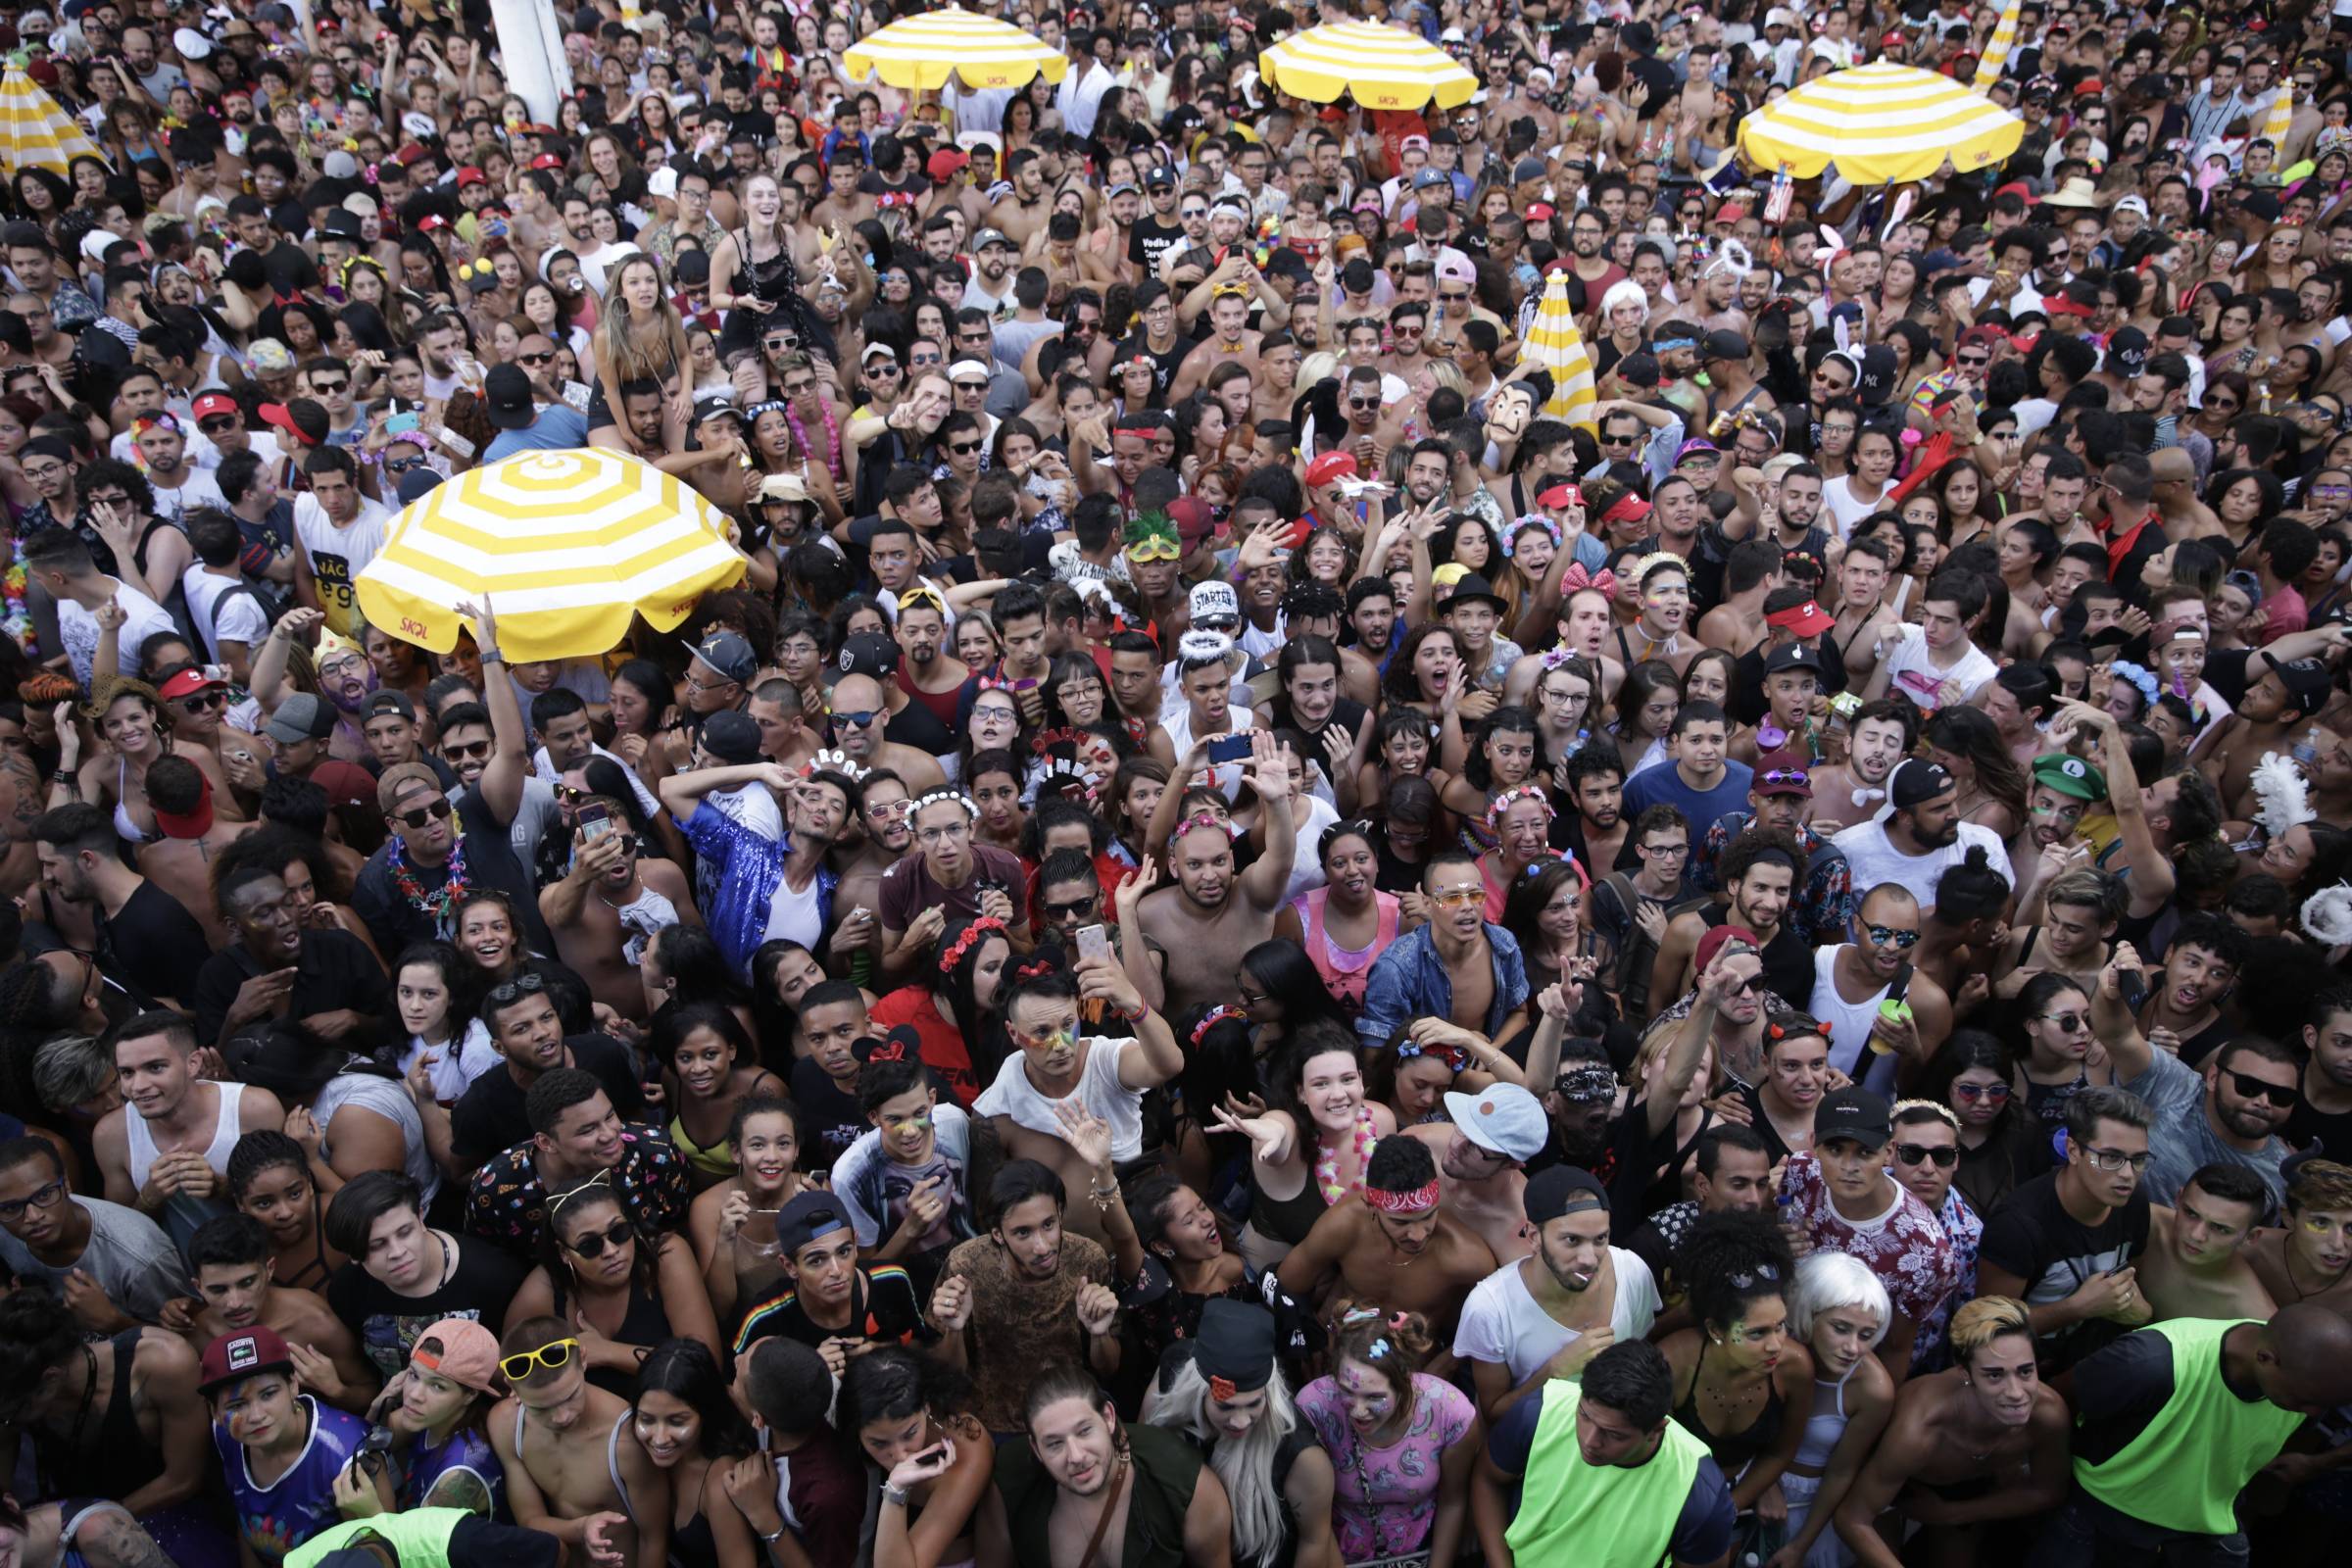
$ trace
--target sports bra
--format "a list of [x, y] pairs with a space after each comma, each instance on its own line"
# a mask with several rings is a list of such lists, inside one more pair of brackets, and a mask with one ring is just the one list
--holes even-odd
[[1767, 1399], [1752, 1423], [1740, 1433], [1716, 1434], [1701, 1421], [1694, 1400], [1699, 1372], [1703, 1368], [1704, 1347], [1688, 1389], [1674, 1411], [1675, 1418], [1706, 1444], [1725, 1475], [1735, 1481], [1756, 1457], [1769, 1451], [1779, 1440], [1784, 1416], [1784, 1402], [1776, 1381], [1767, 1379]]
[[1790, 1462], [1792, 1468], [1808, 1474], [1820, 1474], [1825, 1470], [1831, 1455], [1849, 1421], [1842, 1397], [1855, 1369], [1850, 1367], [1845, 1375], [1833, 1383], [1818, 1379], [1814, 1380], [1812, 1405], [1799, 1446]]

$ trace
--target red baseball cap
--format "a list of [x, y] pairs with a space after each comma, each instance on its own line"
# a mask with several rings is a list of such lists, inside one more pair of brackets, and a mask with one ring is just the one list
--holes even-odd
[[967, 167], [970, 161], [968, 154], [953, 148], [945, 148], [933, 153], [926, 164], [926, 172], [934, 182], [945, 182]]
[[455, 177], [456, 186], [463, 187], [470, 184], [487, 183], [487, 176], [481, 169], [471, 166], [465, 166], [458, 171]]
[[1770, 627], [1788, 629], [1805, 638], [1816, 637], [1836, 626], [1835, 618], [1814, 601], [1808, 599], [1803, 604], [1767, 615], [1767, 622]]
[[284, 1338], [275, 1330], [264, 1325], [217, 1338], [205, 1348], [201, 1360], [199, 1392], [205, 1396], [267, 1371], [293, 1371], [291, 1351]]
[[258, 413], [264, 421], [286, 431], [306, 446], [317, 446], [323, 443], [328, 433], [323, 410], [313, 402], [304, 413], [315, 413], [315, 418], [306, 419], [303, 414], [284, 404], [263, 404]]
[[223, 414], [241, 416], [240, 407], [232, 397], [225, 393], [216, 391], [202, 394], [195, 399], [192, 406], [192, 416], [198, 420]]
[[1732, 941], [1739, 940], [1751, 948], [1760, 949], [1762, 945], [1752, 930], [1727, 923], [1710, 929], [1698, 943], [1695, 956], [1696, 972], [1703, 974], [1724, 947]]
[[190, 666], [176, 672], [165, 680], [159, 689], [159, 696], [166, 701], [177, 701], [211, 688], [225, 688], [226, 683], [210, 676], [201, 666]]
[[561, 170], [564, 166], [564, 161], [559, 157], [550, 153], [542, 153], [533, 158], [529, 166], [530, 170]]
[[1326, 486], [1340, 478], [1356, 476], [1358, 469], [1355, 458], [1350, 454], [1344, 452], [1330, 452], [1322, 455], [1309, 464], [1305, 471], [1305, 482], [1311, 488]]

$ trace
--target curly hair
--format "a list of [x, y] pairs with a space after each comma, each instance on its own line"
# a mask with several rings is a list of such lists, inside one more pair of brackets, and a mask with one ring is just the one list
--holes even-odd
[[1786, 1299], [1794, 1280], [1794, 1260], [1776, 1220], [1768, 1214], [1738, 1211], [1701, 1214], [1675, 1252], [1674, 1273], [1689, 1289], [1691, 1308], [1703, 1327], [1728, 1329], [1741, 1321], [1752, 1302], [1774, 1298]]

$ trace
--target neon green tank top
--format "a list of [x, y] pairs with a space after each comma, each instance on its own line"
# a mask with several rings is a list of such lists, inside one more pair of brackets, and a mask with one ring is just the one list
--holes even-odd
[[2169, 1401], [2129, 1445], [2101, 1464], [2076, 1459], [2075, 1478], [2091, 1496], [2122, 1512], [2165, 1529], [2220, 1537], [2235, 1533], [2234, 1499], [2256, 1472], [2275, 1458], [2305, 1418], [2263, 1399], [2247, 1402], [2231, 1391], [2223, 1378], [2222, 1338], [2239, 1322], [2180, 1318], [2138, 1331], [2163, 1336], [2171, 1345], [2175, 1391]]
[[383, 1514], [339, 1524], [316, 1536], [284, 1556], [282, 1568], [313, 1568], [330, 1552], [351, 1543], [352, 1538], [370, 1533], [396, 1547], [402, 1568], [450, 1568], [448, 1552], [450, 1539], [459, 1522], [476, 1515], [466, 1509], [431, 1507]]
[[1688, 1501], [1699, 1462], [1709, 1453], [1704, 1444], [1670, 1417], [1657, 1452], [1640, 1468], [1595, 1467], [1586, 1462], [1576, 1438], [1576, 1413], [1582, 1395], [1579, 1383], [1555, 1379], [1544, 1386], [1541, 1412], [1528, 1457], [1520, 1506], [1504, 1537], [1517, 1561], [1524, 1564], [1577, 1562], [1589, 1568], [1649, 1568], [1666, 1560], [1673, 1532]]

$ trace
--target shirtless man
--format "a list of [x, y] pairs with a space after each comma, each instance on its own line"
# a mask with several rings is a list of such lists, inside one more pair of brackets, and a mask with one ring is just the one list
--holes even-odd
[[213, 874], [219, 856], [239, 838], [253, 831], [261, 824], [228, 820], [214, 813], [211, 782], [200, 769], [178, 755], [167, 755], [150, 765], [145, 785], [161, 835], [137, 848], [137, 870], [176, 901], [204, 925], [216, 952], [230, 945], [235, 937], [219, 913], [212, 893]]
[[570, 872], [538, 894], [542, 917], [555, 937], [560, 960], [587, 980], [594, 1001], [607, 1004], [626, 1018], [643, 1020], [648, 1001], [639, 971], [652, 936], [670, 924], [703, 925], [684, 873], [670, 860], [643, 858], [634, 836], [620, 827], [628, 819], [620, 803], [594, 796], [581, 807], [602, 806], [607, 813], [601, 821], [612, 830], [588, 837], [593, 820], [577, 826]]
[[[183, 1246], [205, 1220], [226, 1209], [226, 1165], [229, 1152], [243, 1132], [283, 1129], [284, 1110], [268, 1089], [208, 1081], [197, 1076], [193, 1059], [198, 1047], [191, 1024], [182, 1014], [157, 1010], [128, 1021], [118, 1036], [114, 1052], [120, 1087], [126, 1102], [101, 1118], [91, 1137], [107, 1200], [138, 1207]], [[263, 985], [272, 978], [263, 974], [247, 984]]]
[[987, 221], [1003, 233], [1016, 251], [1046, 229], [1050, 204], [1045, 169], [1035, 148], [1017, 149], [1006, 162], [1011, 189], [992, 206]]
[[1994, 995], [2004, 1000], [2016, 997], [2036, 974], [2054, 970], [2092, 986], [2109, 959], [2110, 941], [2125, 910], [2126, 891], [2120, 878], [2084, 863], [2049, 879], [2044, 895], [2044, 920], [2038, 925], [2014, 927], [1993, 959]]
[[[1437, 1159], [1446, 1210], [1486, 1244], [1499, 1261], [1507, 1263], [1527, 1256], [1534, 1247], [1533, 1229], [1524, 1216], [1525, 1162], [1541, 1153], [1548, 1141], [1548, 1122], [1539, 1098], [1516, 1084], [1496, 1083], [1476, 1095], [1450, 1091], [1444, 1097], [1450, 1122], [1421, 1124], [1403, 1130], [1426, 1145]], [[1554, 987], [1546, 995], [1562, 1007]]]
[[1240, 282], [1218, 284], [1207, 309], [1211, 330], [1209, 336], [1188, 354], [1175, 374], [1169, 393], [1171, 401], [1180, 400], [1203, 384], [1210, 370], [1230, 360], [1254, 369], [1258, 335], [1247, 329], [1251, 301], [1249, 288]]
[[1275, 744], [1267, 731], [1252, 729], [1250, 781], [1262, 806], [1266, 848], [1246, 872], [1235, 873], [1232, 837], [1224, 821], [1202, 812], [1179, 822], [1167, 845], [1173, 884], [1146, 895], [1138, 910], [1152, 969], [1155, 969], [1164, 1001], [1155, 1004], [1169, 1017], [1232, 997], [1234, 975], [1246, 951], [1272, 936], [1275, 917], [1282, 908], [1297, 846], [1290, 790], [1296, 767], [1279, 763]]
[[1838, 1536], [1867, 1568], [1901, 1568], [1902, 1560], [1875, 1525], [1883, 1510], [1895, 1505], [1908, 1520], [1927, 1527], [1925, 1562], [1933, 1568], [1955, 1568], [1975, 1561], [1980, 1524], [2044, 1513], [2066, 1499], [2070, 1485], [2069, 1442], [2071, 1419], [2061, 1396], [2038, 1380], [2033, 1332], [2023, 1303], [2004, 1297], [1982, 1297], [1956, 1310], [1948, 1332], [1956, 1368], [1907, 1381], [1898, 1393], [1894, 1414], [1836, 1514]]
[[2352, 1313], [2352, 1168], [2324, 1158], [2302, 1162], [2288, 1183], [2284, 1202], [2285, 1228], [2262, 1230], [2245, 1250], [2258, 1279], [2275, 1300], [2316, 1300]]
[[[913, 842], [910, 793], [900, 775], [888, 769], [873, 769], [862, 774], [860, 803], [854, 818], [861, 831], [847, 831], [832, 847], [828, 857], [839, 878], [832, 903], [836, 910], [879, 909], [881, 877], [888, 867], [904, 857]], [[884, 938], [878, 918], [864, 921], [870, 954], [877, 966], [882, 958]], [[851, 915], [843, 915], [842, 924], [849, 923]]]
[[2177, 1318], [2268, 1319], [2277, 1309], [2276, 1300], [2260, 1280], [2248, 1256], [2248, 1242], [2269, 1205], [2269, 1191], [2261, 1179], [2242, 1166], [2216, 1162], [2200, 1168], [2181, 1189], [2173, 1207], [2151, 1206], [2151, 1238], [2137, 1264], [2133, 1280], [2154, 1310], [2153, 1322]]
[[374, 1368], [362, 1353], [351, 1331], [316, 1292], [277, 1286], [272, 1275], [273, 1249], [267, 1229], [247, 1213], [217, 1216], [200, 1227], [186, 1249], [195, 1295], [167, 1304], [163, 1325], [179, 1333], [197, 1352], [220, 1337], [259, 1326], [274, 1330], [287, 1341], [305, 1391], [355, 1414], [366, 1414], [382, 1384]]
[[[832, 687], [831, 702], [835, 745], [861, 768], [884, 767], [899, 775], [915, 794], [947, 787], [948, 780], [937, 759], [928, 754], [885, 739], [885, 725], [891, 713], [883, 687], [870, 675], [845, 675]], [[864, 723], [852, 723], [852, 715], [864, 717]]]
[[[2214, 722], [2192, 751], [2194, 760], [2219, 790], [2222, 799], [2238, 818], [2252, 819], [2251, 771], [2267, 752], [2287, 756], [2329, 692], [2326, 670], [2317, 661], [2296, 661], [2284, 665], [2265, 655], [2256, 656], [2265, 662], [2249, 662], [2247, 674], [2258, 676], [2249, 685], [2235, 711]], [[2304, 664], [2320, 672], [2318, 688], [2299, 701], [2290, 686], [2288, 670], [2296, 681], [2304, 683]]]
[[1845, 760], [1819, 765], [1811, 774], [1813, 794], [1805, 808], [1805, 823], [1824, 836], [1833, 836], [1843, 827], [1871, 819], [1885, 800], [1887, 778], [1906, 753], [1909, 742], [1900, 705], [1884, 700], [1864, 706], [1849, 722]]
[[1471, 1229], [1440, 1207], [1441, 1188], [1436, 1160], [1421, 1140], [1392, 1137], [1378, 1142], [1367, 1164], [1360, 1201], [1337, 1202], [1318, 1217], [1304, 1240], [1284, 1258], [1277, 1273], [1282, 1287], [1298, 1299], [1322, 1301], [1334, 1294], [1326, 1288], [1336, 1277], [1337, 1293], [1391, 1309], [1422, 1313], [1448, 1344], [1424, 1370], [1441, 1379], [1449, 1378], [1456, 1363], [1449, 1339], [1466, 1293], [1498, 1267], [1494, 1252]]
[[501, 1342], [501, 1368], [513, 1393], [492, 1409], [486, 1425], [501, 1463], [515, 1523], [584, 1547], [588, 1560], [602, 1568], [664, 1561], [673, 1507], [667, 1474], [654, 1465], [635, 1436], [630, 1402], [586, 1381], [585, 1361], [569, 1323], [544, 1315], [510, 1325]]

